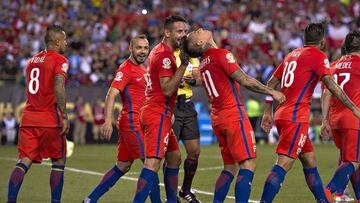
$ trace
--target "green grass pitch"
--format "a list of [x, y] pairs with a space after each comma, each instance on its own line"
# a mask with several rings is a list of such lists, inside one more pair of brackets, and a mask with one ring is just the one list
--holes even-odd
[[[116, 157], [116, 145], [90, 145], [88, 146], [76, 146], [73, 156], [67, 160], [67, 169], [65, 173], [65, 182], [62, 197], [63, 203], [80, 203], [82, 199], [88, 195], [99, 180], [101, 175], [114, 165]], [[222, 164], [218, 146], [216, 145], [202, 146], [198, 171], [194, 179], [193, 188], [201, 191], [197, 195], [202, 202], [212, 202], [215, 181], [221, 170]], [[19, 203], [35, 203], [49, 202], [50, 196], [49, 182], [50, 164], [39, 165], [34, 163], [31, 169], [26, 176], [19, 194], [18, 199]], [[316, 202], [306, 185], [301, 166], [298, 160], [293, 168], [288, 174], [282, 187], [274, 202], [277, 203], [301, 203]], [[107, 203], [124, 202], [131, 202], [136, 186], [136, 180], [141, 169], [141, 161], [136, 161], [127, 175], [125, 179], [120, 179], [114, 187], [101, 198], [99, 202]], [[265, 179], [275, 160], [274, 146], [266, 145], [257, 145], [257, 168], [252, 186], [251, 200], [259, 200]], [[338, 151], [334, 145], [316, 145], [315, 148], [317, 156], [319, 170], [324, 184], [328, 183], [336, 168], [338, 157]], [[6, 202], [7, 192], [7, 182], [17, 156], [17, 151], [16, 147], [11, 147], [0, 147], [0, 202]], [[225, 202], [235, 202], [230, 198], [234, 196], [234, 180]], [[179, 180], [179, 185], [182, 183], [183, 171], [180, 171]], [[164, 187], [161, 187], [162, 197], [165, 199]], [[159, 172], [161, 181], [163, 172]]]

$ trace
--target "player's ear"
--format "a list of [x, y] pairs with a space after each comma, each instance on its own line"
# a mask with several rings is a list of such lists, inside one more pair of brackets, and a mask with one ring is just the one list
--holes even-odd
[[169, 29], [164, 29], [164, 33], [165, 37], [169, 38], [170, 37], [170, 33], [171, 33]]

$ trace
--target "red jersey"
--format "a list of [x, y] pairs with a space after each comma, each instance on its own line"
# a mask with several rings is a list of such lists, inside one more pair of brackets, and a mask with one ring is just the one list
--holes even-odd
[[278, 66], [273, 75], [281, 80], [281, 91], [286, 97], [285, 103], [278, 105], [275, 114], [275, 120], [288, 120], [294, 122], [309, 122], [309, 117], [311, 100], [314, 89], [317, 84], [322, 77], [327, 74], [330, 74], [329, 63], [327, 55], [317, 48], [312, 46], [308, 46], [303, 48], [298, 48], [287, 54], [282, 63]]
[[240, 89], [240, 85], [236, 82], [233, 81], [230, 77], [232, 73], [240, 69], [240, 68], [233, 56], [228, 50], [219, 48], [210, 48], [205, 52], [201, 58], [200, 64], [200, 68], [202, 83], [206, 90], [207, 95], [210, 102], [212, 106], [212, 114], [215, 115], [221, 114], [220, 113], [237, 117], [241, 120], [247, 119], [246, 112], [243, 105], [241, 101]]
[[41, 127], [61, 127], [62, 122], [59, 109], [57, 107], [54, 88], [54, 78], [56, 74], [64, 75], [67, 79], [68, 64], [68, 60], [63, 56], [52, 50], [46, 50], [37, 54], [29, 60], [26, 69], [26, 85], [27, 101], [23, 113], [20, 125], [22, 127], [26, 126]]
[[165, 77], [172, 77], [177, 69], [176, 63], [176, 59], [171, 48], [166, 45], [165, 43], [161, 42], [153, 48], [148, 57], [149, 68], [147, 80], [146, 91], [146, 100], [144, 106], [144, 108], [166, 115], [171, 117], [174, 108], [177, 95], [177, 91], [174, 91], [174, 93], [171, 97], [167, 97], [163, 95], [162, 89], [160, 83], [160, 78]]
[[[342, 57], [331, 64], [331, 69], [335, 71], [334, 74], [334, 79], [348, 96], [352, 100], [356, 106], [360, 106], [360, 87], [358, 83], [360, 82], [360, 55], [353, 55], [349, 54]], [[330, 112], [330, 124], [332, 129], [352, 129], [359, 130], [359, 119], [354, 116], [351, 111], [336, 98], [332, 96], [331, 101]]]
[[143, 105], [145, 97], [145, 81], [144, 77], [146, 72], [146, 68], [135, 64], [128, 58], [124, 63], [122, 63], [116, 71], [115, 77], [111, 85], [111, 87], [118, 89], [121, 93], [121, 99], [123, 103], [123, 108], [120, 116], [119, 123], [119, 127], [121, 131], [129, 131], [140, 130], [140, 126], [139, 117], [140, 109]]

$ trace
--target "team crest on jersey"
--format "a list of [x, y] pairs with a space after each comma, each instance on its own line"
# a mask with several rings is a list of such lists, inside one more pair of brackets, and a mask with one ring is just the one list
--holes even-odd
[[67, 73], [69, 67], [67, 63], [63, 63], [61, 69], [63, 71], [66, 73]]
[[120, 70], [116, 75], [114, 79], [116, 81], [121, 81], [123, 76], [123, 74]]
[[324, 59], [324, 65], [326, 68], [330, 68], [330, 64], [328, 59], [326, 59], [328, 58]]
[[227, 60], [228, 58], [228, 63], [235, 63], [235, 60], [232, 54], [231, 53], [227, 53], [226, 56]]
[[165, 69], [170, 69], [171, 67], [171, 60], [168, 58], [164, 58], [163, 61], [163, 66], [161, 66]]

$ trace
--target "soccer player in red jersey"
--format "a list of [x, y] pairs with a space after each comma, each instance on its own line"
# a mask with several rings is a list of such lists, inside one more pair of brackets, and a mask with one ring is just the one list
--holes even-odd
[[52, 162], [52, 168], [50, 176], [51, 198], [52, 203], [61, 202], [61, 197], [63, 185], [66, 149], [66, 135], [69, 129], [68, 119], [66, 111], [66, 105], [65, 82], [69, 65], [67, 59], [61, 55], [65, 50], [67, 45], [66, 38], [66, 34], [63, 28], [57, 25], [52, 25], [47, 28], [45, 38], [46, 50], [42, 51], [31, 58], [28, 62], [26, 69], [26, 82], [27, 102], [21, 120], [19, 133], [18, 156], [19, 160], [11, 174], [8, 186], [8, 203], [16, 202], [17, 196], [26, 173], [33, 163], [41, 163], [43, 158], [51, 158]]
[[[266, 180], [262, 196], [260, 201], [265, 203], [272, 202], [275, 196], [279, 191], [286, 174], [291, 168], [297, 158], [299, 158], [303, 166], [303, 171], [309, 188], [318, 202], [328, 202], [320, 176], [317, 169], [317, 165], [314, 151], [312, 145], [308, 136], [309, 118], [311, 98], [315, 87], [320, 79], [323, 82], [335, 97], [337, 98], [358, 117], [360, 116], [360, 111], [351, 101], [331, 77], [327, 55], [320, 50], [325, 47], [324, 29], [324, 25], [317, 23], [311, 23], [306, 28], [304, 32], [305, 46], [294, 50], [287, 55], [275, 71], [272, 77], [268, 82], [268, 86], [275, 89], [277, 85], [281, 83], [281, 90], [285, 95], [287, 99], [285, 103], [278, 105], [275, 114], [275, 124], [278, 130], [280, 139], [276, 151], [278, 155], [277, 161]], [[272, 111], [272, 105], [268, 102], [266, 103], [262, 123], [262, 127], [265, 131], [269, 132], [273, 124]]]
[[[145, 97], [145, 83], [146, 67], [145, 62], [149, 52], [149, 43], [145, 35], [139, 35], [130, 40], [129, 50], [131, 54], [129, 58], [119, 66], [116, 72], [115, 77], [108, 91], [105, 103], [105, 122], [102, 127], [104, 139], [110, 140], [113, 130], [112, 122], [113, 120], [113, 110], [116, 96], [120, 94], [123, 104], [123, 108], [118, 120], [119, 132], [117, 162], [103, 177], [95, 188], [87, 198], [82, 201], [85, 203], [95, 203], [102, 196], [124, 175], [129, 171], [134, 160], [139, 159], [144, 160], [144, 139], [139, 120], [140, 109], [143, 105]], [[161, 201], [160, 198], [159, 181], [157, 176], [156, 178], [157, 182], [155, 183], [150, 195], [152, 202], [157, 202]]]
[[146, 96], [145, 103], [141, 110], [140, 117], [140, 123], [144, 134], [145, 156], [145, 163], [140, 175], [137, 185], [137, 190], [134, 198], [134, 202], [145, 202], [151, 188], [154, 183], [162, 159], [166, 158], [166, 166], [164, 169], [164, 179], [167, 201], [171, 203], [177, 202], [177, 190], [179, 166], [181, 162], [179, 147], [176, 137], [172, 132], [171, 127], [171, 119], [173, 112], [177, 95], [177, 90], [188, 64], [189, 58], [184, 56], [184, 52], [181, 52], [181, 65], [177, 68], [174, 54], [174, 50], [179, 49], [187, 33], [188, 27], [185, 19], [180, 16], [169, 16], [164, 23], [164, 36], [162, 41], [152, 49], [149, 55], [149, 68], [147, 81]]
[[[322, 133], [327, 137], [330, 133], [330, 128], [335, 143], [340, 151], [340, 156], [341, 163], [338, 167], [333, 177], [327, 187], [330, 192], [335, 194], [334, 200], [342, 201], [341, 197], [350, 179], [354, 189], [357, 201], [360, 202], [360, 174], [359, 169], [360, 135], [359, 119], [337, 99], [331, 96], [331, 92], [327, 89], [325, 89], [323, 94], [322, 101], [323, 112], [324, 116], [322, 128]], [[352, 31], [346, 36], [344, 45], [347, 54], [332, 63], [331, 68], [335, 80], [354, 103], [358, 106], [360, 106], [360, 88], [358, 84], [360, 80], [359, 68], [360, 68], [360, 31]]]
[[258, 81], [248, 76], [238, 65], [234, 57], [228, 50], [224, 49], [218, 48], [213, 39], [211, 31], [200, 29], [190, 33], [184, 43], [184, 50], [192, 57], [201, 57], [200, 64], [200, 68], [202, 83], [205, 88], [212, 107], [211, 113], [212, 127], [218, 139], [224, 164], [224, 168], [216, 183], [215, 190], [214, 202], [219, 203], [224, 201], [233, 178], [239, 167], [235, 188], [236, 202], [243, 203], [247, 203], [250, 197], [251, 185], [256, 165], [255, 161], [256, 153], [256, 145], [254, 132], [252, 128], [241, 100], [240, 91], [240, 84], [252, 91], [264, 94], [270, 95], [280, 102], [285, 102], [285, 97], [282, 93], [263, 85]]

